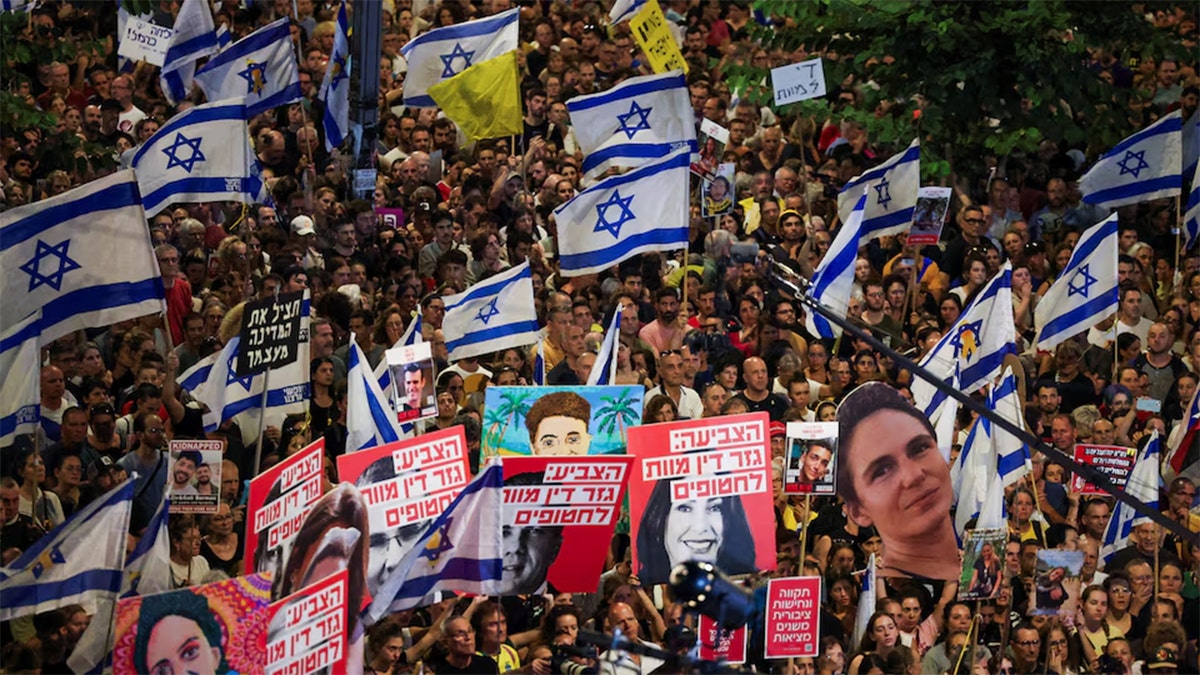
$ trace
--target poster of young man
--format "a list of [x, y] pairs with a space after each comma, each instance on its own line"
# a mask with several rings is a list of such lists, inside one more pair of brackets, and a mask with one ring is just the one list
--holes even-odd
[[503, 533], [503, 574], [501, 595], [572, 592], [595, 592], [618, 519], [625, 490], [634, 462], [631, 456], [550, 457], [508, 457], [503, 459], [504, 481], [502, 521]]
[[644, 586], [667, 582], [672, 567], [689, 560], [712, 563], [728, 575], [775, 569], [774, 521], [772, 501], [767, 413], [763, 412], [643, 426], [630, 429], [630, 453], [638, 459], [629, 485], [633, 547], [633, 570]]
[[917, 203], [914, 209], [912, 225], [906, 242], [911, 246], [936, 245], [940, 239], [942, 230], [946, 220], [952, 189], [939, 187], [920, 187]]
[[393, 405], [399, 422], [406, 422], [436, 416], [437, 412], [436, 399], [434, 393], [434, 365], [431, 352], [431, 343], [422, 342], [417, 344], [397, 347], [387, 350], [386, 357], [391, 376]]
[[785, 470], [784, 493], [830, 495], [835, 493], [835, 486], [838, 424], [833, 422], [789, 422], [787, 426], [787, 462]]
[[441, 515], [470, 479], [466, 441], [463, 426], [456, 425], [447, 429], [340, 456], [337, 461], [340, 479], [354, 484], [362, 494], [368, 512], [370, 540], [367, 580], [367, 590], [374, 595], [432, 521]]
[[1074, 619], [1079, 603], [1081, 570], [1084, 563], [1085, 552], [1053, 549], [1040, 549], [1037, 553], [1037, 559], [1034, 582], [1034, 592], [1031, 597], [1030, 613], [1034, 615], [1048, 615]]
[[626, 454], [628, 430], [641, 423], [644, 388], [635, 386], [545, 386], [535, 387], [505, 386], [486, 388], [483, 425], [482, 450], [484, 457], [519, 455], [593, 455]]
[[113, 673], [262, 673], [265, 661], [264, 640], [268, 612], [270, 579], [257, 574], [159, 594], [126, 598], [117, 602], [115, 639], [112, 655]]
[[170, 468], [168, 488], [171, 500], [170, 509], [171, 513], [214, 514], [219, 507], [222, 462], [224, 458], [224, 440], [173, 440], [169, 442]]
[[703, 180], [703, 191], [702, 208], [704, 217], [716, 217], [728, 212], [732, 209], [734, 197], [734, 187], [735, 164], [731, 163], [720, 163], [712, 179]]
[[250, 480], [247, 503], [247, 526], [244, 557], [247, 575], [259, 572], [279, 573], [288, 547], [298, 531], [308, 511], [322, 496], [324, 442], [322, 438]]
[[964, 543], [962, 572], [958, 589], [958, 599], [964, 601], [989, 600], [997, 596], [1003, 577], [1004, 564], [1003, 560], [1008, 534], [1006, 528], [973, 530], [968, 532]]
[[266, 675], [305, 675], [315, 673], [340, 673], [351, 672], [348, 662], [347, 633], [348, 573], [345, 568], [285, 598], [271, 604], [268, 611], [266, 642]]

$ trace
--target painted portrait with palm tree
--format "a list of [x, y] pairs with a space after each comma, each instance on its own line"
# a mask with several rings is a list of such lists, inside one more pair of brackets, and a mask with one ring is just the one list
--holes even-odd
[[539, 455], [589, 455], [622, 454], [626, 452], [628, 427], [640, 423], [643, 405], [643, 390], [639, 387], [613, 386], [571, 386], [531, 387], [505, 386], [487, 388], [485, 396], [484, 430], [482, 446], [484, 456]]

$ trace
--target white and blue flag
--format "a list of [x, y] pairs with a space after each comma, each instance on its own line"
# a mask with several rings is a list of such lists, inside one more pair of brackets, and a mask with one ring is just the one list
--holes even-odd
[[1184, 250], [1190, 249], [1200, 241], [1200, 179], [1197, 175], [1200, 164], [1200, 109], [1198, 109], [1186, 123], [1182, 132], [1182, 160], [1185, 180], [1190, 181], [1190, 188], [1186, 201], [1183, 229]]
[[160, 86], [165, 97], [173, 105], [187, 97], [191, 90], [197, 60], [215, 53], [218, 48], [218, 39], [212, 13], [205, 0], [183, 0], [176, 18], [160, 75]]
[[543, 350], [543, 341], [539, 340], [535, 345], [534, 360], [532, 371], [533, 386], [544, 386], [546, 378], [545, 360]]
[[[1003, 528], [1003, 512], [1004, 488], [1017, 482], [1033, 469], [1028, 446], [1022, 440], [999, 427], [986, 418], [980, 417], [971, 429], [957, 459], [951, 468], [951, 479], [955, 492], [955, 524], [958, 535], [962, 537], [970, 520], [976, 517], [975, 529]], [[1007, 421], [1023, 428], [1024, 424], [1016, 376], [1007, 366], [999, 381], [988, 394], [987, 405]]]
[[619, 304], [615, 309], [613, 316], [587, 380], [586, 384], [590, 386], [614, 384], [618, 365], [619, 338], [622, 312], [622, 308]]
[[0, 568], [0, 622], [24, 616], [49, 611], [74, 604], [93, 606], [101, 599], [113, 599], [122, 587], [126, 537], [131, 517], [134, 482], [130, 479], [89, 504], [43, 537], [9, 565]]
[[1114, 209], [1121, 206], [1179, 195], [1182, 188], [1182, 145], [1181, 141], [1182, 123], [1181, 113], [1178, 109], [1153, 124], [1118, 143], [1114, 148], [1099, 158], [1096, 163], [1079, 181], [1079, 188], [1084, 202], [1098, 206]]
[[267, 110], [302, 99], [297, 62], [291, 43], [289, 20], [285, 17], [269, 24], [240, 40], [211, 59], [195, 73], [194, 79], [204, 91], [209, 101], [217, 101], [243, 99], [245, 119], [250, 119]]
[[347, 427], [346, 452], [353, 452], [400, 440], [402, 433], [397, 418], [367, 360], [357, 342], [352, 340], [349, 351], [347, 369]]
[[328, 152], [341, 145], [349, 133], [349, 96], [351, 64], [348, 39], [349, 27], [344, 1], [338, 11], [332, 51], [319, 93], [319, 99], [324, 102], [323, 126], [325, 134], [325, 145]]
[[187, 110], [168, 121], [136, 151], [132, 161], [146, 214], [152, 216], [176, 202], [240, 201], [262, 203], [268, 193], [256, 168], [257, 162], [251, 147], [246, 121], [246, 107], [239, 99], [204, 104]]
[[838, 213], [844, 223], [848, 220], [851, 212], [863, 195], [867, 197], [863, 210], [863, 232], [871, 238], [893, 235], [908, 229], [912, 221], [920, 187], [920, 149], [918, 140], [914, 140], [906, 150], [849, 181], [838, 195]]
[[1035, 343], [1038, 350], [1048, 350], [1097, 324], [1117, 310], [1119, 298], [1117, 266], [1118, 252], [1118, 216], [1114, 213], [1100, 224], [1085, 230], [1072, 252], [1068, 263], [1035, 309], [1035, 323], [1038, 333]]
[[[1124, 490], [1127, 495], [1144, 503], [1153, 510], [1158, 511], [1161, 478], [1159, 461], [1161, 439], [1157, 431], [1153, 431], [1150, 439], [1145, 445], [1128, 477]], [[1099, 558], [1105, 562], [1116, 552], [1129, 545], [1129, 538], [1134, 528], [1140, 525], [1153, 522], [1149, 517], [1140, 514], [1124, 502], [1118, 502], [1109, 520], [1100, 550]]]
[[604, 179], [555, 209], [559, 235], [557, 239], [560, 272], [565, 276], [576, 276], [601, 272], [631, 257], [645, 252], [677, 250], [686, 246], [689, 227], [689, 150], [681, 149], [662, 159], [624, 174]]
[[609, 12], [609, 22], [610, 26], [615, 26], [622, 21], [633, 18], [642, 8], [646, 4], [647, 0], [616, 0]]
[[436, 591], [452, 591], [477, 595], [494, 595], [499, 592], [502, 575], [502, 528], [501, 524], [503, 473], [501, 462], [494, 458], [459, 494], [413, 545], [381, 588], [364, 614], [365, 624], [374, 624], [386, 614], [419, 606], [427, 595]]
[[681, 71], [675, 70], [664, 74], [633, 77], [606, 91], [572, 98], [567, 104], [577, 142], [584, 155], [582, 171], [585, 177], [598, 176], [611, 166], [636, 167], [663, 157], [684, 146], [694, 153], [696, 149], [696, 125], [686, 81]]
[[[1032, 459], [1029, 447], [1021, 438], [987, 421], [991, 428], [990, 434], [997, 459], [997, 475], [1005, 488], [1014, 484], [1032, 471]], [[1025, 429], [1023, 410], [1016, 376], [1011, 367], [1005, 365], [999, 380], [989, 394], [989, 407], [1003, 419], [1020, 428]]]
[[[863, 242], [863, 215], [868, 196], [862, 194], [819, 263], [808, 289], [808, 294], [816, 301], [831, 310], [841, 318], [846, 318], [854, 283], [854, 268], [859, 248]], [[842, 329], [815, 311], [807, 311], [806, 327], [814, 335], [824, 338], [836, 338], [841, 335]]]
[[36, 432], [39, 424], [40, 398], [40, 368], [41, 358], [38, 329], [41, 321], [41, 312], [35, 312], [22, 321], [5, 329], [0, 339], [0, 448], [13, 444], [18, 435]]
[[529, 264], [525, 262], [473, 285], [464, 292], [444, 298], [446, 308], [442, 328], [450, 361], [479, 356], [513, 347], [523, 347], [537, 342], [539, 328], [534, 304], [532, 277]]
[[518, 24], [519, 9], [512, 9], [485, 18], [434, 29], [409, 41], [400, 51], [409, 68], [405, 78], [403, 103], [409, 107], [437, 107], [436, 103], [427, 93], [429, 87], [462, 72], [472, 65], [478, 64], [518, 48], [519, 39]]
[[990, 479], [996, 466], [996, 458], [989, 433], [991, 427], [985, 424], [987, 418], [979, 417], [970, 429], [958, 455], [951, 469], [951, 480], [955, 496], [955, 530], [961, 540], [966, 530], [969, 521], [978, 515], [983, 504]]
[[862, 576], [861, 586], [855, 621], [852, 632], [852, 644], [860, 644], [862, 638], [867, 632], [871, 616], [875, 613], [877, 605], [877, 590], [876, 557], [873, 552], [868, 559], [866, 568]]
[[98, 179], [65, 193], [0, 213], [0, 326], [12, 327], [26, 320], [34, 311], [42, 311], [36, 332], [40, 334], [39, 344], [44, 345], [74, 331], [165, 312], [164, 289], [133, 170], [126, 170]]

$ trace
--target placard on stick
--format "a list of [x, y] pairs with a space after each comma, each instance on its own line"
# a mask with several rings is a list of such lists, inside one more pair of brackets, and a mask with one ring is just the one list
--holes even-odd
[[774, 104], [778, 106], [824, 96], [827, 92], [822, 62], [820, 57], [806, 61], [787, 65], [772, 69], [771, 77], [774, 94]]
[[267, 299], [250, 301], [245, 304], [235, 373], [240, 377], [244, 377], [287, 365], [296, 361], [300, 342], [303, 298], [303, 292], [281, 294]]
[[[1119, 446], [1113, 446], [1086, 444], [1076, 444], [1074, 455], [1075, 462], [1090, 466], [1107, 476], [1118, 489], [1123, 489], [1136, 462], [1136, 449]], [[1079, 474], [1073, 474], [1071, 487], [1074, 492], [1082, 494], [1103, 494], [1103, 491]]]
[[222, 461], [225, 441], [220, 439], [199, 439], [195, 440], [173, 440], [169, 442], [170, 465], [171, 469], [168, 481], [171, 502], [170, 513], [197, 513], [214, 514], [219, 509]]
[[771, 578], [768, 585], [765, 619], [765, 658], [816, 657], [819, 649], [818, 633], [821, 592], [821, 577]]
[[143, 61], [160, 67], [164, 64], [169, 42], [174, 33], [172, 28], [160, 26], [140, 18], [130, 17], [127, 21], [118, 43], [118, 55], [134, 61]]
[[700, 647], [700, 658], [709, 661], [718, 661], [730, 664], [740, 664], [746, 661], [747, 628], [743, 626], [735, 630], [720, 628], [715, 620], [705, 615], [700, 615], [697, 634]]

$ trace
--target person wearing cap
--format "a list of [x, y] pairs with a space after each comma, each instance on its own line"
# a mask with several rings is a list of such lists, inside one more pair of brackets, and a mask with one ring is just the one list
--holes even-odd
[[306, 215], [298, 215], [290, 222], [291, 242], [299, 247], [304, 253], [304, 257], [299, 264], [306, 269], [324, 269], [325, 265], [324, 257], [321, 252], [317, 250], [317, 237], [313, 219]]
[[778, 458], [783, 459], [786, 451], [786, 425], [780, 421], [771, 421], [769, 424], [769, 433], [771, 453], [772, 458]]

